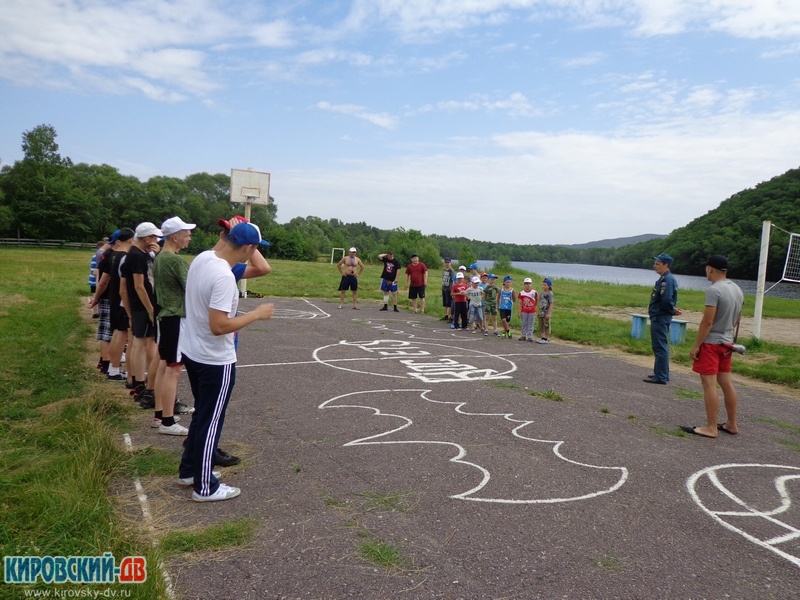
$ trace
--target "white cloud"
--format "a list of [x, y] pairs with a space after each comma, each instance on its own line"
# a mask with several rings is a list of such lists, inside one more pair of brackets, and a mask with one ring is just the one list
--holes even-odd
[[[501, 156], [432, 155], [375, 160], [345, 161], [337, 169], [291, 171], [274, 174], [275, 196], [287, 200], [281, 207], [281, 220], [310, 214], [352, 222], [365, 221], [377, 227], [392, 228], [400, 225], [435, 233], [479, 239], [520, 243], [575, 243], [651, 232], [666, 233], [709, 211], [731, 195], [797, 166], [796, 156], [800, 155], [800, 113], [779, 113], [757, 117], [724, 117], [687, 123], [679, 122], [669, 129], [653, 126], [605, 135], [582, 133], [514, 132], [484, 140], [483, 147], [492, 144], [506, 152]], [[475, 151], [474, 140], [468, 140], [469, 150]], [[350, 200], [344, 204], [336, 200], [343, 196]]]
[[316, 106], [319, 109], [354, 117], [365, 120], [379, 127], [386, 129], [393, 129], [397, 127], [399, 121], [396, 117], [383, 113], [374, 113], [367, 111], [365, 107], [347, 104], [345, 105], [334, 105], [325, 101], [319, 101]]

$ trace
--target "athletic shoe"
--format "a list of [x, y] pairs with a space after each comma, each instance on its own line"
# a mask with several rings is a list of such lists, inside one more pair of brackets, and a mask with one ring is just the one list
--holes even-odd
[[174, 414], [178, 415], [180, 414], [184, 415], [187, 414], [191, 414], [195, 412], [195, 408], [187, 405], [176, 398], [174, 408]]
[[534, 341], [532, 336], [528, 336], [526, 339], [528, 340], [526, 341], [532, 342]]
[[450, 328], [453, 329], [458, 329], [458, 327], [456, 325], [452, 324], [451, 324]]
[[484, 330], [483, 332], [484, 336], [488, 336], [489, 334], [487, 330]]
[[499, 336], [500, 334], [496, 331], [494, 331], [493, 334], [495, 336]]
[[120, 362], [123, 363], [127, 362], [126, 361], [126, 354], [124, 351], [123, 354], [121, 356]]
[[217, 491], [213, 494], [206, 496], [202, 496], [193, 491], [192, 496], [192, 500], [198, 502], [210, 502], [228, 500], [236, 497], [240, 495], [241, 491], [239, 488], [228, 486], [225, 484], [220, 483]]
[[388, 305], [384, 304], [382, 308], [378, 309], [381, 311], [388, 311]]
[[393, 312], [400, 312], [397, 306], [394, 306]]
[[538, 341], [537, 343], [541, 344], [545, 344], [549, 343], [548, 339], [543, 338], [539, 340]]
[[[178, 478], [178, 484], [182, 486], [193, 486], [193, 477], [189, 477], [187, 478]], [[213, 471], [214, 477], [219, 478], [221, 475], [221, 471]]]
[[521, 336], [517, 339], [519, 339], [519, 341], [525, 341], [526, 339], [526, 337], [525, 336]]
[[121, 372], [117, 374], [112, 376], [113, 375], [107, 375], [106, 378], [107, 381], [126, 382], [127, 380], [127, 374], [123, 372]]
[[[157, 428], [161, 426], [162, 422], [162, 420], [155, 417], [152, 419], [151, 426], [153, 428]], [[181, 417], [175, 416], [174, 419], [175, 422], [179, 422]]]
[[440, 319], [442, 321], [447, 321], [450, 319], [446, 316], [445, 316]]
[[224, 467], [234, 466], [240, 463], [241, 459], [238, 457], [230, 454], [226, 452], [220, 448], [217, 448], [214, 455], [214, 465]]
[[136, 401], [140, 404], [141, 409], [151, 409], [155, 407], [154, 390], [144, 390], [141, 394], [136, 397]]
[[160, 425], [158, 429], [158, 434], [174, 435], [178, 435], [183, 436], [188, 435], [188, 430], [186, 427], [182, 426], [177, 423], [175, 423], [171, 426]]

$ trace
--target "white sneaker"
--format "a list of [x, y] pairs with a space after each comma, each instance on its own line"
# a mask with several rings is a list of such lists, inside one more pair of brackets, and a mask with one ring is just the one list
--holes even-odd
[[126, 363], [126, 354], [124, 351], [123, 354], [121, 356], [120, 363]]
[[237, 497], [241, 492], [240, 488], [233, 487], [221, 483], [215, 493], [207, 496], [202, 496], [195, 492], [192, 493], [192, 500], [198, 502], [210, 502], [228, 500]]
[[[192, 476], [187, 478], [178, 478], [178, 484], [182, 486], [189, 486], [193, 485], [194, 480]], [[213, 473], [214, 477], [218, 478], [222, 475], [220, 471], [214, 470]]]
[[171, 426], [160, 425], [158, 429], [158, 433], [162, 434], [180, 436], [188, 435], [188, 428], [187, 428], [176, 423]]
[[[151, 422], [151, 427], [153, 428], [157, 428], [161, 426], [162, 422], [162, 420], [154, 417]], [[180, 421], [180, 417], [176, 416], [175, 415], [174, 419], [176, 423]]]

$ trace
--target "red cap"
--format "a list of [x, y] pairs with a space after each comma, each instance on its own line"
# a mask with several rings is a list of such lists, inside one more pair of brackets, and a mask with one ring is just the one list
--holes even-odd
[[[219, 219], [218, 221], [218, 225], [227, 231], [231, 229], [229, 220]], [[236, 215], [232, 219], [234, 218], [239, 220], [239, 222], [249, 222], [245, 217]]]

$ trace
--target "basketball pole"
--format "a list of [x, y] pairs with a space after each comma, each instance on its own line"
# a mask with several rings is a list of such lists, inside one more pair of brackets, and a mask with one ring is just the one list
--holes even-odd
[[753, 337], [758, 340], [760, 339], [760, 333], [765, 291], [766, 275], [769, 245], [772, 223], [768, 220], [764, 220], [762, 224], [761, 246], [759, 260], [756, 297], [754, 310]]

